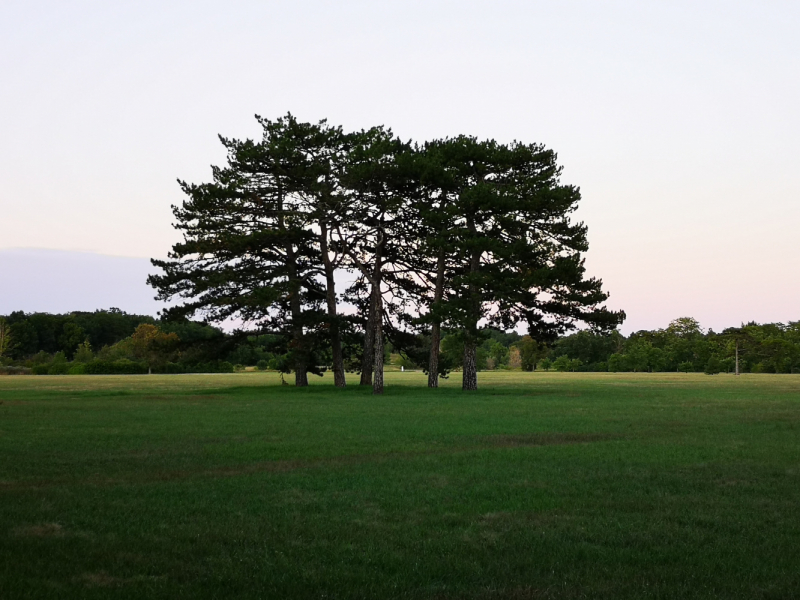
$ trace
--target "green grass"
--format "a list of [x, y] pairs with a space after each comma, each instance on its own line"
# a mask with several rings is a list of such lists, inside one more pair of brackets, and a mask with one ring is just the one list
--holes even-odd
[[241, 598], [800, 598], [800, 376], [644, 374], [562, 374], [480, 373], [480, 392], [461, 393], [457, 374], [439, 390], [427, 391], [421, 373], [388, 373], [386, 394], [379, 398], [356, 386], [336, 391], [327, 377], [305, 390], [280, 385], [276, 374], [246, 373], [232, 375], [0, 377], [0, 597]]

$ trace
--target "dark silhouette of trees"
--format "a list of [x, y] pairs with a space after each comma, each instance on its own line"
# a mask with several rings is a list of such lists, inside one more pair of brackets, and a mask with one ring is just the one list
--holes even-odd
[[[184, 239], [174, 246], [168, 260], [151, 261], [164, 272], [148, 278], [161, 300], [180, 299], [182, 303], [167, 310], [168, 317], [199, 315], [212, 322], [240, 319], [257, 333], [271, 335], [285, 345], [284, 369], [294, 371], [296, 386], [308, 385], [307, 372], [319, 374], [328, 365], [333, 369], [335, 386], [345, 386], [344, 330], [361, 336], [361, 385], [372, 385], [375, 394], [383, 392], [384, 348], [386, 341], [418, 363], [427, 352], [428, 386], [438, 387], [438, 377], [457, 365], [440, 357], [443, 330], [456, 337], [462, 348], [463, 390], [477, 389], [477, 350], [487, 326], [508, 329], [526, 323], [531, 339], [543, 345], [582, 322], [598, 333], [613, 330], [625, 317], [602, 306], [607, 297], [600, 280], [586, 277], [582, 255], [588, 250], [585, 225], [570, 220], [581, 195], [576, 187], [562, 184], [555, 153], [539, 145], [505, 144], [462, 136], [417, 145], [399, 140], [389, 129], [378, 127], [348, 134], [323, 122], [303, 123], [288, 115], [273, 121], [257, 117], [263, 131], [261, 141], [220, 138], [229, 153], [226, 167], [214, 167], [210, 184], [180, 183], [187, 198], [172, 211]], [[337, 308], [336, 271], [357, 273], [356, 281], [343, 295], [357, 304], [359, 314], [345, 318]], [[496, 347], [493, 363], [506, 360]]]
[[[433, 155], [443, 171], [439, 205], [429, 214], [430, 229], [439, 233], [430, 238], [437, 258], [436, 285], [432, 304], [435, 324], [444, 322], [460, 334], [464, 347], [462, 388], [468, 390], [477, 389], [476, 347], [480, 344], [482, 322], [508, 330], [521, 322], [527, 324], [531, 336], [540, 341], [550, 341], [582, 321], [598, 331], [610, 331], [625, 319], [623, 313], [609, 311], [600, 306], [607, 298], [600, 280], [586, 278], [582, 255], [588, 248], [585, 225], [569, 221], [581, 196], [577, 188], [560, 184], [556, 154], [538, 145], [505, 145], [463, 136], [430, 145], [426, 148]], [[431, 370], [437, 360], [432, 346]], [[437, 383], [429, 378], [429, 386]]]

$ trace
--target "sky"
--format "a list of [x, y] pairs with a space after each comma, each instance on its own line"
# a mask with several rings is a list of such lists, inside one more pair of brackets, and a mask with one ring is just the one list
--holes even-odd
[[[800, 3], [787, 1], [502, 1], [272, 1], [112, 2], [4, 0], [0, 9], [0, 313], [13, 309], [67, 311], [90, 305], [140, 306], [139, 291], [151, 298], [140, 269], [149, 257], [163, 257], [178, 239], [169, 207], [182, 201], [176, 178], [199, 182], [210, 179], [210, 165], [225, 161], [217, 136], [258, 137], [254, 114], [274, 118], [290, 111], [304, 121], [328, 120], [349, 130], [387, 124], [403, 139], [423, 140], [461, 134], [507, 141], [540, 142], [558, 152], [564, 182], [580, 186], [583, 198], [577, 217], [589, 226], [588, 270], [611, 292], [609, 306], [627, 311], [623, 332], [663, 327], [674, 318], [690, 315], [714, 330], [748, 321], [800, 320], [800, 110]], [[41, 266], [45, 255], [62, 275], [55, 282]], [[106, 266], [87, 276], [86, 264], [117, 265], [114, 279]]]

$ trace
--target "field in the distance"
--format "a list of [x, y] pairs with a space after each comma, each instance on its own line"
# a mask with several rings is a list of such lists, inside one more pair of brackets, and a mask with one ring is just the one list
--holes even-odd
[[429, 391], [420, 373], [389, 373], [384, 397], [373, 397], [368, 389], [333, 390], [328, 376], [305, 390], [280, 385], [277, 374], [250, 373], [207, 376], [3, 377], [0, 385], [0, 597], [241, 598], [800, 598], [800, 376], [644, 374], [563, 374], [479, 373], [481, 391], [462, 394], [457, 373], [442, 389]]

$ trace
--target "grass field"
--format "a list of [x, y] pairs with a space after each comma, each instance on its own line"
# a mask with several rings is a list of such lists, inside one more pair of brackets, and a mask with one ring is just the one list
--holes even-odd
[[304, 390], [279, 385], [277, 374], [245, 373], [228, 375], [3, 377], [0, 386], [0, 597], [246, 598], [800, 598], [800, 376], [750, 375], [480, 373], [480, 392], [461, 393], [457, 374], [439, 390], [427, 391], [421, 373], [388, 373], [386, 395], [374, 398], [365, 388], [332, 389], [328, 377]]

